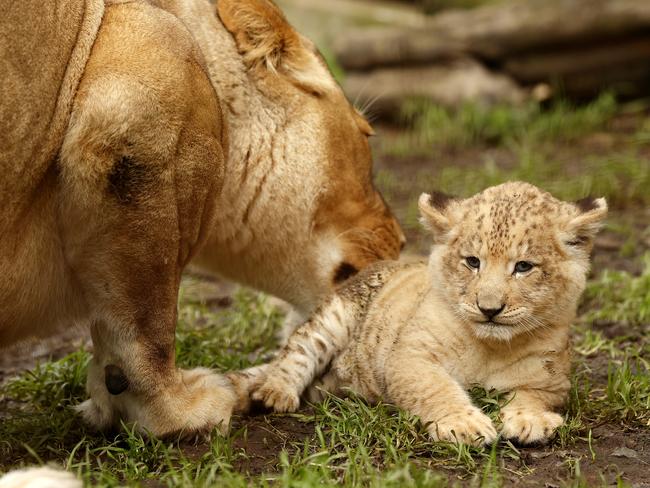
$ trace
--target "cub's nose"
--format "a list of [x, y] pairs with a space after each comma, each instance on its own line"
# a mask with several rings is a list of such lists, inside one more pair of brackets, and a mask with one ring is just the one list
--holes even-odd
[[491, 320], [500, 313], [502, 312], [505, 307], [505, 304], [502, 304], [500, 308], [483, 308], [479, 305], [477, 303], [477, 305], [479, 309], [483, 314], [485, 316], [490, 320]]

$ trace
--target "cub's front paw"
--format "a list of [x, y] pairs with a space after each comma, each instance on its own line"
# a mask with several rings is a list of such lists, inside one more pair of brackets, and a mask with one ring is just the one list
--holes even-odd
[[279, 377], [267, 377], [263, 384], [252, 391], [251, 398], [256, 401], [262, 401], [267, 408], [271, 408], [276, 412], [294, 412], [298, 409], [300, 402], [300, 396], [295, 387]]
[[244, 370], [230, 372], [226, 374], [226, 378], [228, 378], [232, 384], [237, 399], [234, 411], [237, 413], [247, 413], [251, 407], [251, 394], [265, 381], [266, 375], [266, 370], [269, 364], [252, 367]]
[[429, 432], [435, 440], [457, 442], [478, 446], [491, 444], [497, 438], [497, 433], [490, 419], [479, 409], [474, 407], [470, 409], [462, 409], [459, 413], [454, 413], [444, 417], [437, 422], [431, 423], [428, 427]]
[[557, 428], [563, 424], [563, 417], [555, 413], [548, 411], [528, 411], [524, 409], [508, 410], [502, 413], [503, 426], [501, 431], [503, 436], [508, 439], [514, 440], [522, 444], [542, 443], [546, 443], [555, 430]]

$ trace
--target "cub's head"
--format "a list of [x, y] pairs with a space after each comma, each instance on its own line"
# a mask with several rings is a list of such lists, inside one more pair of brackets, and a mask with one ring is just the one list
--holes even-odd
[[584, 288], [593, 239], [607, 213], [607, 205], [604, 199], [585, 199], [575, 203], [562, 202], [528, 183], [509, 182], [486, 190], [468, 199], [455, 199], [441, 194], [421, 195], [419, 205], [423, 224], [433, 232], [434, 240], [430, 264], [434, 285], [458, 318], [470, 325], [478, 338], [509, 341], [516, 335], [554, 326], [567, 326], [574, 316], [578, 300]]
[[[245, 74], [242, 83], [248, 86], [243, 103], [226, 101], [233, 120], [251, 111], [250, 124], [230, 134], [231, 153], [240, 151], [241, 159], [255, 161], [256, 167], [247, 171], [247, 183], [257, 177], [252, 194], [257, 200], [250, 204], [246, 218], [257, 241], [253, 247], [264, 249], [264, 257], [256, 262], [250, 252], [246, 259], [254, 269], [240, 280], [277, 295], [307, 311], [339, 283], [376, 260], [397, 258], [405, 239], [400, 227], [372, 182], [372, 159], [368, 139], [373, 133], [372, 128], [347, 100], [314, 45], [290, 26], [280, 10], [270, 0], [218, 0], [217, 9], [219, 18], [234, 40]], [[247, 198], [247, 188], [241, 188], [241, 198]]]

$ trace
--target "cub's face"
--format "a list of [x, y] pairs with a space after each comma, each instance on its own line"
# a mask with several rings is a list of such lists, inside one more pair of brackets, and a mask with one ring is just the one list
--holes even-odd
[[520, 334], [547, 327], [568, 324], [573, 319], [579, 298], [584, 288], [593, 238], [606, 214], [607, 208], [604, 199], [585, 200], [576, 204], [563, 202], [529, 184], [515, 182], [492, 187], [469, 199], [457, 200], [436, 196], [422, 195], [420, 204], [423, 220], [434, 232], [434, 246], [431, 261], [434, 284], [461, 320], [470, 325], [478, 338], [485, 339], [509, 340]]

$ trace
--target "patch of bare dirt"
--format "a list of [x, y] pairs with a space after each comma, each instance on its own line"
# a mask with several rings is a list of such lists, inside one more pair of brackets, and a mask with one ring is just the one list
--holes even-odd
[[276, 471], [279, 453], [283, 450], [287, 450], [290, 455], [298, 449], [298, 445], [313, 436], [315, 431], [313, 423], [306, 423], [291, 416], [282, 416], [272, 415], [270, 416], [254, 416], [237, 419], [233, 426], [233, 430], [245, 426], [244, 434], [235, 441], [234, 447], [243, 449], [247, 455], [235, 466], [238, 470], [254, 475]]
[[636, 487], [650, 487], [650, 432], [646, 429], [626, 429], [616, 424], [604, 424], [593, 429], [591, 444], [585, 439], [579, 440], [575, 445], [565, 449], [551, 448], [521, 448], [521, 462], [507, 462], [506, 467], [514, 471], [531, 470], [530, 474], [520, 476], [513, 474], [504, 478], [504, 486], [523, 486], [552, 488], [565, 486], [567, 480], [572, 479], [579, 462], [579, 471], [584, 477], [588, 486], [616, 485], [617, 477]]
[[[250, 416], [232, 418], [231, 430], [234, 434], [233, 451], [241, 451], [243, 455], [238, 457], [233, 467], [238, 471], [253, 476], [265, 473], [277, 472], [280, 451], [286, 450], [290, 456], [299, 449], [301, 443], [314, 435], [315, 428], [313, 423], [300, 420], [293, 415], [252, 415]], [[180, 445], [185, 457], [191, 460], [199, 460], [209, 451], [209, 445], [204, 442], [183, 441]]]

